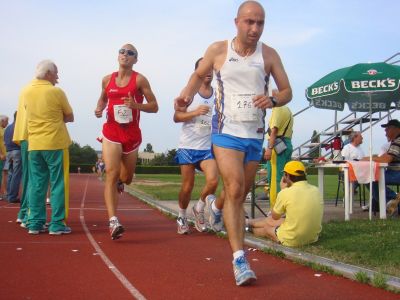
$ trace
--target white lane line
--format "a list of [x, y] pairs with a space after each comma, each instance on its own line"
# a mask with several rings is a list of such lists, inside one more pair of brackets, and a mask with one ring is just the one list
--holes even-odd
[[140, 300], [144, 300], [146, 299], [129, 281], [115, 266], [102, 250], [100, 246], [96, 242], [86, 226], [85, 220], [83, 212], [84, 212], [84, 205], [88, 187], [89, 175], [87, 178], [85, 188], [83, 196], [81, 203], [80, 216], [80, 221], [85, 232], [87, 237], [92, 245], [95, 249], [95, 250], [102, 259], [106, 265], [114, 274], [117, 278], [124, 286], [130, 293], [135, 298]]

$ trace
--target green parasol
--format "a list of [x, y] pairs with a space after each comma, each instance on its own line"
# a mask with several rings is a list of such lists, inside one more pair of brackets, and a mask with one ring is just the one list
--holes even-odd
[[[370, 129], [372, 124], [371, 116], [373, 112], [386, 111], [392, 109], [392, 103], [394, 103], [396, 109], [400, 109], [400, 66], [385, 63], [385, 61], [380, 63], [362, 63], [336, 70], [325, 76], [306, 89], [306, 97], [314, 107], [318, 108], [335, 110], [340, 111], [344, 110], [345, 103], [347, 103], [350, 110], [356, 112], [370, 112]], [[372, 128], [370, 131], [370, 139], [369, 152], [371, 164], [370, 165], [370, 173], [372, 179]], [[369, 214], [371, 220], [371, 204]], [[370, 189], [370, 200], [371, 198], [371, 187]]]

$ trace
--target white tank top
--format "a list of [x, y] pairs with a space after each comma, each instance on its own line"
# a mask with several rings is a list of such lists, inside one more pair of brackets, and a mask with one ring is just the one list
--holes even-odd
[[264, 60], [262, 54], [262, 43], [258, 42], [254, 53], [247, 57], [240, 57], [232, 48], [232, 41], [228, 40], [226, 60], [220, 70], [216, 73], [217, 87], [215, 95], [215, 107], [212, 119], [212, 134], [223, 133], [242, 138], [251, 138], [262, 139], [265, 131], [265, 110], [258, 109], [253, 106], [252, 97], [256, 95], [267, 94], [269, 75], [266, 74], [264, 67]]
[[191, 149], [200, 150], [207, 150], [211, 149], [211, 119], [213, 104], [213, 91], [211, 95], [208, 99], [202, 97], [200, 94], [196, 94], [186, 110], [189, 112], [195, 110], [198, 106], [203, 105], [208, 105], [210, 108], [209, 113], [206, 115], [197, 116], [189, 121], [183, 123], [179, 143], [179, 148]]

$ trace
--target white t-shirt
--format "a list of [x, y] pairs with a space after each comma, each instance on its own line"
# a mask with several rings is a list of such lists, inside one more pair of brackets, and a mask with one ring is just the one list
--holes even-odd
[[345, 145], [341, 152], [341, 153], [345, 160], [355, 160], [355, 159], [359, 160], [365, 156], [364, 152], [363, 151], [360, 146], [355, 147], [353, 144], [349, 143], [350, 144]]

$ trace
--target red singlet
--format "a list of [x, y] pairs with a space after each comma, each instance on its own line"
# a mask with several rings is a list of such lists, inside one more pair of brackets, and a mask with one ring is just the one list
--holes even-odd
[[123, 105], [125, 103], [121, 98], [128, 97], [129, 92], [137, 103], [143, 103], [143, 96], [136, 88], [136, 84], [137, 72], [133, 71], [128, 85], [122, 87], [118, 87], [115, 80], [119, 73], [117, 72], [112, 73], [109, 84], [107, 86], [105, 91], [108, 99], [107, 114], [107, 120], [103, 127], [103, 138], [113, 143], [117, 143], [122, 145], [123, 154], [126, 154], [136, 150], [140, 145], [142, 141], [141, 132], [139, 125], [140, 117], [140, 111], [136, 109], [130, 109]]

